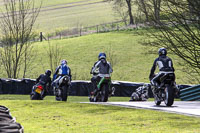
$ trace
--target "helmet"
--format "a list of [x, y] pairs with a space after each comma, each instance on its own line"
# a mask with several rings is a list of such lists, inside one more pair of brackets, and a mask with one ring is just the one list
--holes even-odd
[[98, 59], [100, 60], [101, 59], [106, 59], [106, 54], [104, 53], [99, 53]]
[[51, 70], [46, 70], [45, 73], [48, 77], [49, 76], [51, 75]]
[[160, 48], [158, 51], [159, 56], [163, 55], [167, 55], [167, 50], [164, 48]]
[[61, 65], [66, 64], [67, 64], [67, 60], [63, 59], [62, 61], [61, 59]]

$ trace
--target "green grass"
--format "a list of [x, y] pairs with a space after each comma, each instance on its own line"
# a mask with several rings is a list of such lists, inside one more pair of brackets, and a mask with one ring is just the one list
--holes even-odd
[[[38, 33], [42, 32], [47, 34], [55, 32], [56, 30], [71, 29], [71, 28], [84, 27], [96, 25], [104, 23], [112, 22], [120, 19], [114, 15], [111, 4], [106, 2], [103, 2], [103, 0], [89, 0], [91, 1], [83, 0], [43, 0], [42, 3], [42, 7], [40, 13], [34, 26], [34, 31]], [[3, 12], [5, 9], [3, 9], [3, 4], [0, 4], [0, 8], [1, 8]], [[39, 5], [40, 1], [41, 0], [36, 0], [36, 5]], [[0, 3], [3, 3], [2, 0], [0, 0]], [[102, 2], [100, 3], [94, 3], [96, 2]]]
[[[62, 52], [62, 59], [68, 59], [68, 65], [71, 67], [73, 80], [90, 80], [91, 77], [90, 72], [92, 66], [97, 59], [99, 52], [106, 52], [109, 61], [112, 59], [114, 63], [113, 68], [114, 71], [112, 75], [112, 80], [128, 81], [137, 82], [149, 82], [148, 78], [153, 62], [157, 55], [151, 54], [146, 54], [151, 47], [145, 46], [140, 44], [140, 41], [146, 37], [136, 34], [136, 31], [122, 31], [120, 32], [115, 32], [96, 34], [73, 38], [58, 40], [54, 40], [50, 41], [51, 45], [57, 44], [59, 48]], [[34, 44], [35, 52], [34, 59], [31, 66], [28, 70], [27, 78], [37, 78], [38, 75], [42, 73], [47, 69], [50, 68], [48, 64], [48, 55], [47, 57], [48, 42], [44, 41], [45, 42]], [[176, 78], [177, 84], [187, 84], [186, 79], [187, 79], [186, 74], [181, 71], [182, 67], [177, 64], [180, 62], [180, 59], [176, 57], [169, 54], [169, 56], [173, 59], [176, 71]], [[6, 77], [5, 71], [1, 67], [1, 72], [0, 77]], [[109, 53], [112, 53], [112, 56], [109, 56]]]
[[[7, 106], [10, 110], [13, 116], [15, 116], [17, 121], [23, 125], [26, 133], [78, 133], [94, 132], [95, 133], [160, 133], [170, 133], [168, 132], [176, 133], [195, 133], [200, 132], [200, 119], [198, 118], [168, 113], [139, 109], [131, 109], [120, 107], [110, 106], [96, 105], [84, 104], [79, 102], [85, 101], [88, 97], [74, 97], [70, 96], [68, 102], [60, 102], [54, 101], [54, 97], [47, 96], [45, 100], [41, 101], [32, 101], [28, 100], [28, 96], [18, 95], [0, 95], [0, 101], [1, 105]], [[116, 97], [117, 101], [125, 100], [124, 98]]]
[[79, 27], [84, 27], [91, 26], [99, 24], [104, 23], [115, 21], [116, 21], [114, 15], [113, 17], [113, 12], [111, 7], [110, 4], [106, 3], [98, 3], [100, 4], [88, 5], [77, 6], [73, 7], [60, 9], [41, 12], [37, 20], [37, 22], [35, 25], [36, 29], [41, 31], [45, 33], [49, 33], [54, 32], [59, 29], [69, 29]]

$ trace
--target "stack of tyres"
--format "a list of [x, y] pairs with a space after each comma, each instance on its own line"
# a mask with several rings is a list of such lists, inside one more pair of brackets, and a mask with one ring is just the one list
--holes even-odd
[[18, 123], [17, 123], [15, 118], [11, 116], [9, 109], [7, 107], [0, 105], [0, 133], [24, 133], [23, 127]]

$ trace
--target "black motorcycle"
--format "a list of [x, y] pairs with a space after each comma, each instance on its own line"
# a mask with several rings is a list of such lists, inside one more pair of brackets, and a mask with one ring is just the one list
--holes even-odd
[[[90, 102], [107, 102], [108, 100], [108, 98], [111, 94], [111, 77], [109, 76], [105, 76], [104, 78], [103, 76], [97, 86], [97, 90], [96, 94], [90, 96], [89, 98]], [[114, 93], [114, 88], [112, 88], [112, 93]]]
[[157, 86], [152, 86], [153, 96], [154, 94], [154, 100], [156, 105], [160, 105], [162, 101], [164, 101], [166, 105], [166, 106], [170, 106], [173, 105], [174, 101], [175, 94], [176, 92], [175, 77], [174, 73], [163, 73], [160, 78], [160, 84], [156, 85]]
[[44, 85], [43, 85], [39, 83], [35, 85], [34, 85], [32, 89], [32, 91], [30, 95], [31, 100], [43, 100], [43, 95], [45, 90]]
[[58, 88], [54, 87], [54, 95], [56, 96], [56, 100], [59, 101], [67, 101], [68, 93], [71, 82], [70, 81], [70, 77], [66, 75], [64, 76], [59, 80], [58, 87], [56, 87]]

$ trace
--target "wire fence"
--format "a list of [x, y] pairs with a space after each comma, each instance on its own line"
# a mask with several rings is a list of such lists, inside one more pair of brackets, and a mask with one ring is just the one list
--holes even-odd
[[69, 29], [58, 31], [53, 34], [49, 35], [51, 34], [45, 36], [43, 32], [40, 32], [40, 36], [38, 39], [37, 37], [32, 40], [34, 41], [41, 41], [45, 40], [60, 39], [74, 37], [82, 36], [94, 33], [100, 33], [114, 31], [130, 29], [136, 29], [141, 27], [145, 27], [147, 25], [143, 23], [131, 25], [126, 25], [124, 21], [115, 21], [117, 22], [106, 23], [98, 25], [87, 27], [82, 27]]

